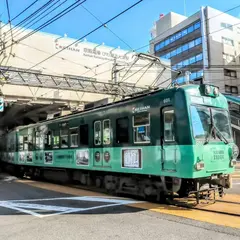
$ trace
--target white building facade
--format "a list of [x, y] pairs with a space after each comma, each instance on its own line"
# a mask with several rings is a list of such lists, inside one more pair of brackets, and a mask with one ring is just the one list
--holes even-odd
[[[0, 58], [0, 66], [10, 67], [13, 69], [20, 69], [34, 71], [45, 74], [51, 74], [57, 76], [81, 78], [85, 78], [91, 81], [110, 83], [128, 83], [134, 87], [136, 86], [146, 88], [152, 85], [157, 77], [160, 74], [166, 65], [170, 69], [166, 69], [158, 80], [158, 84], [169, 78], [169, 82], [165, 82], [165, 86], [169, 84], [171, 75], [169, 59], [151, 65], [149, 61], [142, 59], [137, 59], [137, 54], [133, 51], [122, 50], [118, 47], [111, 47], [100, 44], [91, 43], [84, 39], [69, 47], [68, 46], [76, 41], [76, 39], [41, 32], [37, 32], [23, 40], [20, 39], [32, 31], [29, 29], [13, 28], [13, 40], [16, 42], [11, 46], [11, 33], [8, 24], [0, 29], [0, 47], [1, 51]], [[109, 97], [104, 92], [101, 94], [94, 94], [90, 92], [80, 93], [81, 101], [86, 102], [97, 101], [103, 98]], [[45, 91], [49, 96], [49, 98], [53, 97], [55, 90], [48, 94], [46, 89], [41, 89], [37, 91], [46, 96]], [[66, 99], [72, 98], [73, 96], [77, 99], [75, 95], [62, 91], [62, 95]], [[23, 96], [28, 90], [26, 89], [22, 91]], [[55, 56], [49, 57], [55, 54]]]

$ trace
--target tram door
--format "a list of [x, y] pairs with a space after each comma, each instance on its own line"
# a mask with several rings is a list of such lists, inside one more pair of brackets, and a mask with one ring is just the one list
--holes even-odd
[[106, 167], [110, 166], [110, 159], [112, 155], [112, 151], [111, 144], [112, 146], [111, 122], [109, 119], [105, 119], [101, 121], [95, 121], [94, 124], [94, 152], [93, 150], [94, 157], [93, 155], [94, 162], [94, 166], [101, 167]]
[[162, 123], [163, 121], [162, 130], [163, 134], [162, 149], [162, 170], [165, 171], [176, 171], [176, 167], [177, 153], [178, 153], [176, 144], [175, 139], [175, 116], [174, 109], [171, 107], [165, 107], [162, 111]]

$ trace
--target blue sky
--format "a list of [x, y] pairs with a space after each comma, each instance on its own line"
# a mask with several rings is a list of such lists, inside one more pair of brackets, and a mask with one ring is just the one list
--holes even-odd
[[[184, 0], [145, 0], [129, 11], [112, 22], [108, 25], [110, 29], [125, 41], [129, 45], [127, 45], [121, 41], [108, 30], [104, 28], [101, 29], [86, 38], [88, 39], [86, 40], [97, 43], [104, 43], [109, 46], [115, 47], [119, 46], [123, 49], [130, 50], [130, 48], [135, 49], [147, 45], [150, 39], [150, 30], [154, 21], [156, 21], [161, 13], [166, 14], [171, 11], [181, 14], [184, 14]], [[80, 6], [67, 15], [40, 31], [61, 35], [65, 33], [70, 37], [75, 38], [79, 38], [99, 25], [99, 22], [90, 15], [87, 11]], [[85, 7], [93, 13], [102, 21], [106, 21], [138, 0], [87, 0], [84, 4]], [[224, 11], [234, 7], [240, 4], [239, 0], [231, 0], [227, 1], [219, 0], [186, 0], [186, 10], [187, 16], [191, 15], [199, 10], [200, 6], [209, 6]], [[27, 6], [35, 0], [8, 0], [10, 9], [11, 17], [15, 16]], [[0, 0], [0, 14], [2, 14], [2, 19], [5, 23], [7, 19], [6, 0]], [[24, 16], [28, 16], [30, 12], [44, 4], [48, 0], [40, 0], [38, 4], [24, 15], [12, 22], [16, 25]], [[228, 13], [238, 17], [240, 16], [240, 7]], [[63, 5], [62, 9], [75, 1], [73, 0], [68, 0], [69, 4]], [[43, 19], [42, 21], [49, 19], [50, 17]], [[59, 2], [63, 2], [65, 0], [59, 0]], [[34, 28], [39, 25], [33, 25]]]

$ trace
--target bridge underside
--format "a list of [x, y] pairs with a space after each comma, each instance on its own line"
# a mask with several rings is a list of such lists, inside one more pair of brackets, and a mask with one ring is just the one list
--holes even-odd
[[0, 112], [0, 129], [5, 129], [7, 125], [7, 129], [12, 129], [12, 128], [20, 125], [24, 125], [34, 123], [44, 120], [47, 118], [48, 114], [59, 112], [63, 109], [67, 109], [67, 108], [66, 104], [62, 103], [54, 104], [27, 104], [22, 102], [18, 102], [16, 103], [12, 103], [5, 107], [4, 112]]

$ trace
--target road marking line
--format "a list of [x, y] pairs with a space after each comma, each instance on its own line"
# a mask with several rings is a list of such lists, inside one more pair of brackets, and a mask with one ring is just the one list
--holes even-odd
[[[34, 199], [14, 200], [0, 201], [0, 207], [3, 207], [15, 210], [35, 216], [41, 218], [53, 216], [70, 213], [88, 211], [103, 208], [125, 205], [130, 204], [139, 203], [139, 201], [128, 200], [113, 198], [110, 199], [96, 196], [97, 197], [87, 196], [83, 196], [79, 197], [64, 197], [58, 198], [38, 199]], [[52, 205], [30, 203], [28, 202], [51, 201], [55, 201], [58, 200], [72, 200], [82, 202], [80, 201], [97, 202], [101, 202], [108, 203], [108, 204], [97, 206], [86, 208], [75, 208], [67, 207]], [[37, 210], [54, 211], [56, 212], [52, 214], [45, 214], [45, 215], [34, 212]], [[28, 210], [26, 209], [34, 209], [34, 211]]]
[[8, 204], [4, 205], [6, 204], [0, 204], [0, 207], [3, 207], [8, 208], [13, 210], [17, 210], [17, 211], [32, 215], [36, 217], [40, 217], [41, 215], [35, 212], [29, 210], [23, 209], [16, 207], [13, 206]]

